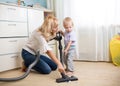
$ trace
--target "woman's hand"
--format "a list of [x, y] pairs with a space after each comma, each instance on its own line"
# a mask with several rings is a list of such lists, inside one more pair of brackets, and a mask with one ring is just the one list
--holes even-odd
[[58, 71], [61, 73], [65, 73], [66, 75], [64, 68], [62, 64], [56, 57], [51, 50], [49, 50], [46, 52], [49, 57], [56, 63], [58, 67]]
[[66, 73], [63, 66], [61, 65], [63, 64], [59, 64], [58, 67], [58, 71], [61, 73], [67, 74]]

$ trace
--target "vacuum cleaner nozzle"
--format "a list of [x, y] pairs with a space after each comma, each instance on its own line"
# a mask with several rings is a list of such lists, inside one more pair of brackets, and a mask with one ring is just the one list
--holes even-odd
[[78, 78], [74, 76], [69, 77], [66, 75], [62, 73], [61, 72], [62, 77], [57, 79], [56, 80], [57, 83], [63, 82], [76, 81], [78, 80]]

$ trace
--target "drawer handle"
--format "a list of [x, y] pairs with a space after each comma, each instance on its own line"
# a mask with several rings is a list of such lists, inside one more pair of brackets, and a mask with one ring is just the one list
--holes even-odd
[[8, 8], [8, 10], [17, 10], [14, 8]]
[[18, 56], [11, 56], [11, 58], [18, 58]]
[[16, 24], [8, 24], [8, 26], [16, 26]]
[[17, 42], [17, 40], [11, 40], [8, 42]]

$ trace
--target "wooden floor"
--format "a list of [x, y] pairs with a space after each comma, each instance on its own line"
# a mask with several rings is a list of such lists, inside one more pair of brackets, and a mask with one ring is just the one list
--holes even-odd
[[[33, 71], [31, 72], [30, 73], [25, 79], [19, 81], [13, 82], [0, 82], [0, 86], [120, 86], [120, 67], [115, 66], [111, 63], [101, 62], [82, 62], [78, 61], [76, 62], [76, 61], [74, 62], [75, 66], [75, 76], [79, 78], [79, 80], [77, 81], [68, 82], [60, 83], [56, 83], [55, 81], [56, 79], [61, 77], [61, 76], [58, 71], [54, 71], [52, 72], [48, 75], [39, 74]], [[0, 77], [14, 77], [19, 76], [23, 74], [20, 70], [19, 68], [18, 70], [14, 70], [6, 72], [0, 73]]]

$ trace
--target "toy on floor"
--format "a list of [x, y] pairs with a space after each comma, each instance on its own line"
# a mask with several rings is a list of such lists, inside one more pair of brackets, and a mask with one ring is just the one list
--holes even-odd
[[117, 66], [120, 66], [120, 34], [116, 35], [110, 40], [110, 51], [113, 64]]

